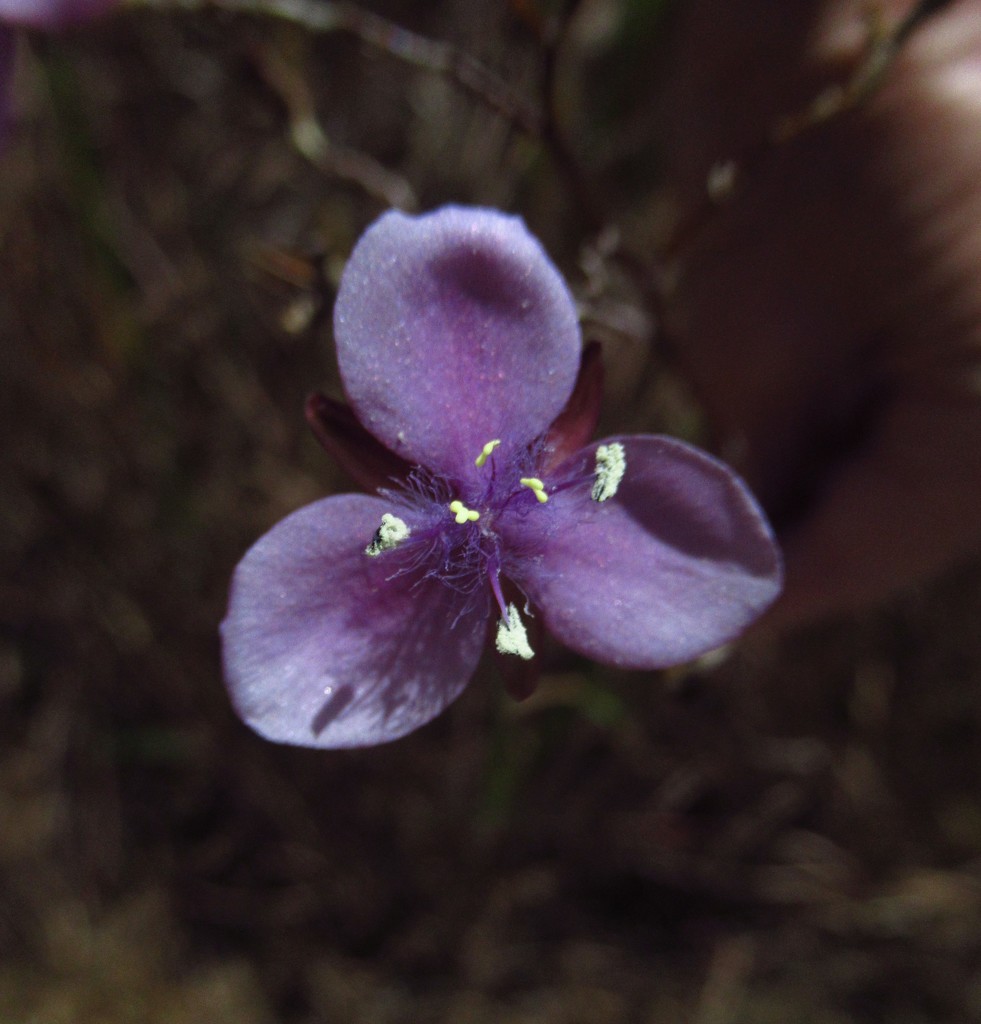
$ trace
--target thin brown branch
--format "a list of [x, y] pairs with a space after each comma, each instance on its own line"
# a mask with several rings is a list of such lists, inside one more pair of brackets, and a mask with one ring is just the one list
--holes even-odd
[[866, 53], [847, 81], [823, 90], [804, 108], [779, 119], [769, 126], [765, 134], [737, 157], [721, 159], [711, 168], [706, 180], [704, 200], [675, 229], [661, 253], [662, 266], [675, 261], [711, 219], [717, 206], [731, 200], [742, 184], [767, 157], [778, 148], [801, 135], [819, 127], [866, 103], [886, 79], [898, 55], [917, 29], [931, 16], [945, 8], [952, 0], [920, 0], [903, 19], [887, 30], [876, 19], [871, 22]]
[[541, 137], [549, 150], [558, 169], [564, 175], [590, 231], [599, 231], [605, 223], [593, 188], [563, 126], [559, 110], [557, 82], [561, 51], [569, 29], [582, 0], [564, 0], [560, 10], [550, 22], [543, 23], [540, 41], [542, 48], [542, 67], [541, 80], [542, 112]]
[[258, 47], [255, 52], [256, 65], [263, 78], [281, 99], [286, 109], [289, 122], [289, 139], [293, 146], [304, 158], [329, 175], [354, 184], [384, 205], [412, 212], [418, 209], [418, 200], [408, 181], [364, 152], [341, 145], [329, 138], [317, 117], [314, 98], [305, 79], [269, 47]]
[[503, 79], [473, 57], [451, 44], [423, 36], [351, 3], [331, 0], [130, 0], [163, 10], [172, 9], [197, 10], [213, 8], [232, 13], [273, 18], [295, 24], [315, 33], [348, 32], [363, 42], [400, 60], [445, 78], [534, 137], [541, 138], [541, 115]]
[[[395, 58], [446, 79], [530, 137], [542, 144], [562, 175], [592, 231], [600, 229], [604, 223], [584, 169], [561, 126], [555, 107], [555, 73], [559, 50], [579, 0], [565, 0], [562, 11], [552, 19], [529, 20], [535, 8], [525, 12], [543, 50], [542, 108], [527, 100], [487, 66], [452, 44], [420, 35], [347, 0], [129, 0], [134, 3], [166, 10], [201, 10], [212, 8], [235, 14], [272, 18], [298, 25], [315, 34], [345, 32]], [[399, 183], [388, 179], [382, 169], [365, 164], [364, 155], [327, 142], [311, 117], [299, 122], [300, 135], [293, 139], [299, 149], [336, 175], [358, 181], [379, 197], [401, 194]], [[413, 199], [404, 194], [392, 204], [412, 208]]]

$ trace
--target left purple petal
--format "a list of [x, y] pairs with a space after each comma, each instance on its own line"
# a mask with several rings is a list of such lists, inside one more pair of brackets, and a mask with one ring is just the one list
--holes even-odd
[[560, 413], [575, 384], [582, 344], [574, 304], [562, 277], [520, 220], [487, 209], [447, 207], [416, 218], [389, 211], [368, 229], [356, 246], [342, 276], [334, 317], [338, 360], [347, 395], [365, 427], [403, 458], [460, 480], [474, 473], [473, 462], [487, 441], [501, 438], [507, 447], [520, 447], [536, 439]]
[[555, 473], [556, 480], [572, 475], [588, 481], [552, 494], [538, 515], [530, 514], [510, 525], [509, 547], [520, 554], [512, 574], [540, 611], [549, 630], [571, 648], [605, 663], [632, 668], [661, 668], [687, 661], [733, 639], [773, 601], [781, 589], [782, 563], [770, 527], [745, 485], [723, 464], [695, 448], [667, 437], [637, 436], [610, 439], [624, 445], [627, 470], [615, 497], [600, 504], [591, 500], [588, 480], [598, 444], [591, 446]]
[[52, 30], [69, 27], [104, 13], [116, 6], [116, 0], [0, 0], [0, 19], [6, 22], [28, 27]]
[[264, 737], [278, 742], [328, 748], [368, 746], [399, 738], [431, 720], [461, 693], [476, 668], [485, 640], [487, 606], [478, 602], [464, 611], [462, 595], [436, 580], [410, 575], [389, 579], [394, 567], [388, 552], [372, 559], [363, 554], [390, 503], [368, 496], [342, 494], [305, 506], [276, 525], [251, 548], [236, 569], [222, 635], [225, 678], [234, 704], [242, 719]]

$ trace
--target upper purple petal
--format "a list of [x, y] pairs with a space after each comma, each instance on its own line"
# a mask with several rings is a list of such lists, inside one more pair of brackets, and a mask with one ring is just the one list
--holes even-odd
[[278, 742], [325, 748], [368, 746], [397, 738], [427, 723], [459, 695], [475, 670], [485, 639], [487, 607], [479, 602], [466, 609], [460, 594], [436, 580], [407, 575], [391, 578], [392, 566], [384, 554], [372, 559], [363, 553], [390, 505], [379, 498], [342, 494], [302, 508], [276, 525], [249, 550], [234, 572], [228, 614], [222, 625], [225, 680], [240, 716], [261, 735]]
[[[690, 660], [734, 638], [776, 598], [781, 586], [781, 560], [768, 523], [745, 486], [724, 464], [684, 443], [666, 437], [636, 436], [611, 439], [624, 445], [628, 470], [615, 497], [603, 503], [592, 502], [588, 484], [554, 492], [538, 516], [530, 514], [512, 528], [511, 547], [523, 554], [513, 573], [543, 616], [548, 629], [570, 647], [597, 660], [624, 667], [660, 668]], [[556, 473], [591, 472], [597, 445], [592, 445]]]
[[116, 0], [0, 0], [0, 20], [32, 28], [51, 29], [65, 28], [104, 13], [116, 5]]
[[461, 481], [474, 472], [473, 461], [487, 441], [500, 438], [508, 446], [524, 446], [542, 433], [562, 409], [573, 388], [579, 363], [581, 342], [575, 307], [563, 279], [520, 219], [486, 209], [447, 207], [417, 218], [389, 211], [370, 227], [356, 245], [342, 277], [334, 315], [339, 366], [348, 397], [364, 425], [396, 453], [411, 461]]

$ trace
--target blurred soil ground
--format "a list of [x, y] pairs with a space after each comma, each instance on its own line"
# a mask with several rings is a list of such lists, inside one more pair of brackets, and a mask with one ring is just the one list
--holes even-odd
[[[658, 42], [671, 25], [655, 2], [583, 2], [555, 63], [557, 104], [587, 174], [578, 186], [539, 142], [447, 80], [339, 33], [316, 38], [295, 27], [218, 11], [133, 11], [60, 38], [31, 37], [20, 50], [15, 121], [3, 160], [0, 202], [0, 1020], [5, 1024], [304, 1024], [363, 1021], [372, 1024], [861, 1024], [981, 1021], [981, 571], [970, 567], [861, 620], [746, 643], [723, 662], [656, 675], [612, 673], [553, 650], [537, 696], [513, 705], [489, 665], [450, 712], [408, 739], [374, 750], [328, 753], [273, 747], [254, 736], [232, 716], [220, 678], [217, 635], [232, 566], [263, 530], [296, 506], [347, 485], [305, 431], [301, 403], [313, 388], [338, 389], [328, 333], [333, 284], [356, 236], [392, 199], [426, 208], [448, 201], [496, 205], [525, 215], [581, 297], [588, 334], [605, 340], [610, 382], [608, 425], [700, 436], [700, 417], [658, 340], [648, 295], [610, 254], [614, 221], [636, 251], [648, 251], [659, 229], [656, 145], [646, 99], [656, 82]], [[531, 4], [450, 0], [424, 5], [394, 1], [372, 8], [483, 61], [534, 103], [546, 61]]]

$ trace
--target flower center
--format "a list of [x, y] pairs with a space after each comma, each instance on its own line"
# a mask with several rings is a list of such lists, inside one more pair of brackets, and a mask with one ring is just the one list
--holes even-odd
[[623, 443], [610, 442], [597, 448], [592, 472], [583, 468], [547, 482], [536, 476], [519, 476], [538, 464], [533, 450], [502, 460], [495, 454], [503, 441], [496, 438], [485, 443], [473, 462], [484, 484], [472, 487], [462, 497], [457, 497], [448, 481], [419, 469], [410, 474], [405, 495], [392, 495], [404, 509], [409, 522], [397, 515], [384, 513], [379, 527], [364, 554], [376, 558], [399, 549], [403, 554], [393, 560], [393, 576], [420, 571], [424, 577], [436, 578], [465, 595], [472, 595], [488, 583], [500, 613], [496, 641], [498, 651], [526, 659], [533, 656], [517, 606], [505, 596], [502, 582], [507, 571], [507, 556], [496, 523], [502, 516], [522, 517], [548, 503], [550, 495], [580, 487], [588, 488], [591, 500], [602, 504], [615, 495], [627, 468]]

